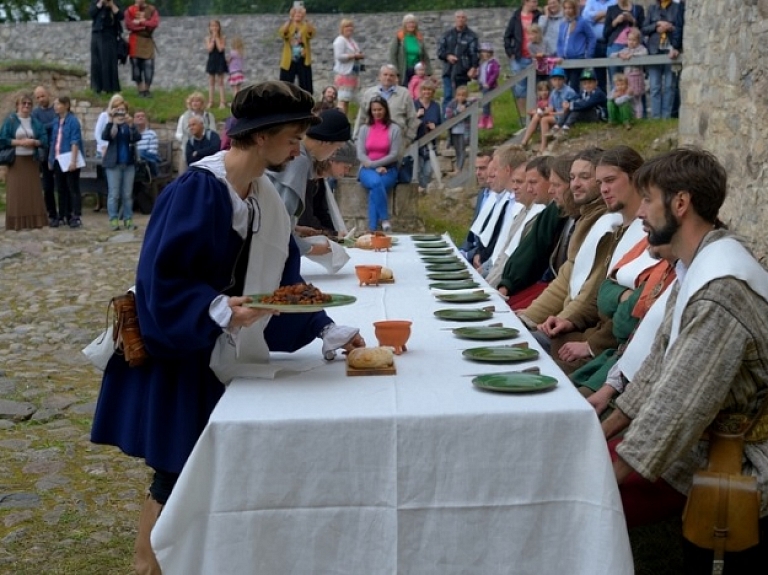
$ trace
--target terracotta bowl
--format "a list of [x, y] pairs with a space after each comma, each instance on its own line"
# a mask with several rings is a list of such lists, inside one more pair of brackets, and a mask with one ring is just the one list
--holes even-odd
[[378, 286], [382, 265], [356, 265], [355, 268], [356, 274], [360, 283], [359, 286], [368, 285], [373, 285]]
[[388, 250], [392, 245], [392, 239], [390, 236], [377, 234], [372, 237], [372, 246], [375, 251]]
[[408, 320], [386, 320], [374, 322], [375, 335], [378, 341], [380, 346], [389, 346], [394, 348], [394, 353], [399, 355], [407, 351], [406, 344], [410, 336], [412, 322]]

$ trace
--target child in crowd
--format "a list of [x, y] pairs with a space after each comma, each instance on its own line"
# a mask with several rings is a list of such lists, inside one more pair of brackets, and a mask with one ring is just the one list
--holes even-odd
[[543, 30], [538, 24], [534, 23], [528, 27], [528, 36], [529, 40], [528, 49], [531, 56], [536, 61], [536, 70], [539, 81], [543, 81], [549, 76], [557, 61], [553, 54], [548, 54], [543, 36]]
[[538, 104], [520, 144], [526, 147], [538, 127], [541, 132], [541, 140], [540, 153], [546, 152], [547, 139], [552, 129], [557, 127], [563, 119], [565, 112], [565, 104], [578, 98], [576, 92], [566, 84], [566, 73], [562, 68], [556, 67], [551, 71], [550, 82], [552, 88], [549, 92], [548, 104], [543, 107]]
[[233, 96], [237, 94], [244, 81], [243, 65], [244, 45], [243, 39], [239, 36], [234, 36], [232, 43], [232, 48], [227, 59], [229, 74], [228, 82], [233, 92]]
[[607, 99], [606, 94], [599, 88], [595, 72], [589, 68], [585, 68], [580, 75], [580, 86], [581, 92], [578, 98], [563, 105], [565, 112], [562, 120], [559, 124], [561, 136], [565, 136], [573, 125], [578, 122], [599, 122], [607, 119], [606, 105]]
[[[457, 124], [451, 128], [451, 146], [456, 150], [456, 171], [459, 172], [463, 169], [466, 153], [467, 138], [470, 131], [470, 122], [469, 118]], [[467, 86], [458, 86], [455, 92], [455, 98], [450, 102], [446, 108], [446, 119], [452, 118], [464, 112], [474, 101], [469, 101], [469, 94]]]
[[420, 95], [420, 88], [424, 81], [428, 79], [426, 73], [426, 65], [422, 62], [417, 62], [414, 67], [414, 74], [409, 81], [408, 86], [409, 93], [414, 100], [418, 99]]
[[218, 86], [219, 98], [219, 108], [226, 108], [226, 103], [224, 91], [224, 76], [228, 71], [227, 61], [225, 55], [226, 39], [222, 32], [219, 20], [212, 20], [209, 22], [208, 33], [205, 42], [208, 55], [206, 67], [206, 72], [209, 77], [209, 86], [207, 107], [210, 108], [213, 103], [214, 88]]
[[[479, 49], [480, 60], [478, 80], [483, 95], [497, 87], [500, 70], [499, 62], [495, 58], [492, 43], [482, 42]], [[493, 119], [491, 113], [491, 103], [489, 102], [483, 106], [482, 114], [477, 127], [483, 129], [489, 129], [493, 128]]]
[[627, 47], [614, 55], [628, 62], [624, 69], [624, 73], [627, 79], [630, 92], [633, 94], [632, 98], [632, 102], [635, 118], [639, 119], [643, 117], [643, 97], [645, 93], [645, 75], [642, 67], [629, 64], [629, 60], [635, 56], [643, 56], [649, 54], [647, 49], [642, 43], [642, 36], [639, 28], [631, 28], [627, 36]]
[[627, 130], [631, 129], [631, 121], [633, 117], [633, 108], [632, 104], [633, 94], [629, 87], [627, 77], [621, 73], [614, 75], [614, 86], [608, 96], [607, 106], [609, 123], [622, 123]]

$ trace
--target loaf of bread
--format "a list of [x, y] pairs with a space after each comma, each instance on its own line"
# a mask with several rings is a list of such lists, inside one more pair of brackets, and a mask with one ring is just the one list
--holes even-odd
[[357, 238], [355, 242], [355, 247], [365, 249], [372, 249], [372, 234], [364, 234]]
[[357, 348], [350, 351], [347, 356], [347, 361], [350, 367], [361, 369], [379, 369], [392, 366], [394, 362], [394, 356], [392, 348], [388, 347], [370, 347], [368, 348]]
[[389, 280], [393, 279], [393, 272], [390, 268], [384, 267], [381, 268], [380, 276], [380, 280]]

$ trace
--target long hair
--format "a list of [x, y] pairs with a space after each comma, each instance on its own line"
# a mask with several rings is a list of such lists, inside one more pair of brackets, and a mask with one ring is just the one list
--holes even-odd
[[385, 112], [384, 117], [382, 121], [387, 127], [392, 123], [390, 111], [387, 101], [383, 97], [379, 96], [374, 96], [370, 101], [368, 106], [367, 117], [367, 125], [373, 125], [374, 119], [372, 113], [372, 106], [375, 102], [383, 106]]

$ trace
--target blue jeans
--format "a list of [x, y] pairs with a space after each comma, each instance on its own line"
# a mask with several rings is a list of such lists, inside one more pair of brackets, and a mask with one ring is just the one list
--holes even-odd
[[[512, 59], [510, 65], [511, 71], [513, 75], [528, 67], [532, 62], [532, 58], [521, 58], [517, 59]], [[514, 85], [512, 89], [515, 98], [525, 98], [527, 94], [527, 77]]]
[[656, 119], [660, 118], [667, 119], [671, 118], [674, 96], [674, 76], [671, 65], [660, 65], [648, 66], [647, 70], [649, 78], [651, 105], [651, 118]]
[[[626, 45], [614, 43], [608, 46], [606, 52], [606, 57], [611, 57], [615, 54], [626, 48]], [[622, 64], [617, 66], [612, 66], [608, 68], [608, 74], [610, 85], [613, 86], [613, 76], [618, 73], [622, 73], [624, 67]], [[617, 58], [616, 59], [617, 62], [624, 62]]]
[[122, 203], [122, 220], [127, 220], [132, 219], [133, 189], [133, 185], [135, 173], [135, 165], [118, 164], [114, 167], [105, 169], [108, 186], [108, 198], [107, 205], [108, 215], [110, 220], [119, 218], [119, 204]]
[[363, 187], [369, 191], [368, 211], [369, 225], [369, 230], [374, 231], [378, 229], [378, 224], [382, 221], [389, 220], [387, 201], [387, 192], [393, 189], [397, 182], [397, 175], [398, 171], [396, 166], [388, 167], [386, 172], [382, 174], [378, 173], [375, 168], [361, 167], [358, 174], [358, 179]]
[[443, 93], [442, 110], [443, 116], [444, 118], [447, 106], [453, 99], [454, 95], [454, 89], [453, 82], [450, 76], [442, 76], [443, 88]]

